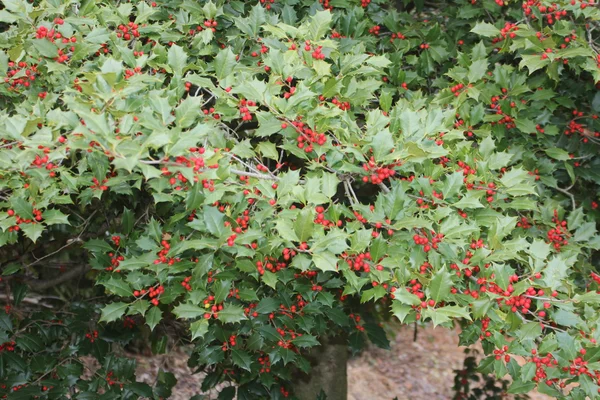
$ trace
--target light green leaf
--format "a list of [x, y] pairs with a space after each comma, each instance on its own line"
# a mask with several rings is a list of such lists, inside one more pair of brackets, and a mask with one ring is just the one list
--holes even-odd
[[120, 318], [125, 312], [130, 305], [122, 302], [118, 302], [116, 303], [112, 303], [105, 306], [102, 310], [100, 321], [103, 322], [111, 322], [116, 320]]

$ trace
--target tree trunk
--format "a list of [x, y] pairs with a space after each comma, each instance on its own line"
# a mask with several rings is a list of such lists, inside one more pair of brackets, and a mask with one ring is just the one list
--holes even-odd
[[308, 375], [300, 371], [295, 372], [293, 391], [294, 395], [300, 400], [316, 400], [322, 390], [325, 394], [327, 400], [347, 400], [347, 368], [348, 354], [347, 339], [344, 337], [327, 338], [322, 345], [312, 349], [306, 357], [309, 361], [311, 365], [311, 369]]

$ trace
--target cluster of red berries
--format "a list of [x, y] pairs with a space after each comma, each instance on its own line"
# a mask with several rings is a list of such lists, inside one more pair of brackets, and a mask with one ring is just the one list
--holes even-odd
[[380, 167], [377, 165], [373, 156], [371, 156], [370, 160], [366, 163], [362, 163], [362, 169], [370, 175], [363, 176], [362, 180], [366, 183], [370, 182], [373, 184], [378, 184], [383, 183], [384, 180], [391, 178], [396, 175], [396, 171], [392, 168], [398, 164], [394, 164]]
[[525, 229], [528, 229], [532, 227], [531, 223], [530, 222], [527, 217], [523, 216], [518, 220], [517, 224], [517, 228], [518, 227]]
[[[275, 257], [266, 257], [264, 261], [257, 261], [256, 264], [257, 270], [261, 276], [265, 273], [265, 269], [269, 271], [274, 273], [279, 271], [287, 266], [287, 263], [278, 261]], [[291, 255], [292, 250], [288, 249], [284, 249], [284, 254]]]
[[182, 282], [181, 281], [181, 286], [184, 287], [185, 290], [190, 291], [193, 289], [189, 283], [192, 277], [190, 276], [187, 277], [186, 276]]
[[392, 33], [390, 40], [390, 42], [392, 42], [397, 39], [398, 40], [403, 40], [407, 38], [401, 33], [399, 32], [395, 33]]
[[333, 227], [337, 225], [337, 226], [341, 226], [342, 222], [343, 221], [339, 220], [336, 223], [325, 218], [325, 210], [323, 206], [318, 206], [314, 209], [317, 213], [317, 214], [314, 220], [315, 223], [318, 224], [322, 225], [327, 228]]
[[533, 176], [536, 181], [540, 180], [539, 170], [538, 169], [534, 169], [534, 171], [528, 171], [528, 174], [532, 176]]
[[121, 237], [117, 235], [115, 235], [111, 237], [111, 239], [115, 245], [115, 246], [119, 247], [120, 245]]
[[[523, 7], [525, 14], [533, 19], [538, 19], [537, 15], [533, 12], [532, 8], [537, 7], [542, 17], [546, 19], [546, 22], [550, 25], [554, 24], [554, 23], [567, 15], [567, 10], [559, 10], [556, 4], [549, 6], [542, 5], [540, 0], [529, 0], [523, 2]], [[582, 1], [581, 9], [585, 9], [589, 5]], [[575, 0], [572, 0], [570, 4], [575, 5]]]
[[302, 334], [289, 329], [287, 331], [282, 328], [277, 328], [277, 332], [282, 338], [278, 341], [277, 345], [283, 348], [294, 349], [296, 349], [295, 348], [294, 344], [290, 342], [297, 338], [302, 336]]
[[360, 324], [361, 320], [361, 316], [360, 315], [356, 315], [351, 313], [349, 316], [354, 322], [355, 324], [355, 328], [359, 331], [363, 332], [366, 329]]
[[423, 50], [429, 49], [430, 45], [427, 43], [423, 43], [419, 45], [419, 48]]
[[211, 29], [213, 33], [216, 32], [216, 27], [218, 26], [218, 22], [217, 21], [212, 19], [207, 19], [209, 20], [205, 20], [203, 24], [205, 28], [210, 29]]
[[130, 40], [133, 38], [131, 37], [136, 38], [140, 37], [140, 35], [138, 29], [138, 24], [132, 23], [134, 22], [130, 22], [126, 25], [121, 24], [117, 28], [118, 31], [116, 36], [119, 38], [122, 38], [126, 40]]
[[542, 61], [543, 59], [547, 59], [548, 58], [548, 54], [550, 54], [554, 51], [551, 48], [547, 48], [543, 54], [541, 56]]
[[333, 39], [337, 39], [346, 38], [346, 36], [341, 34], [338, 32], [334, 30], [332, 30], [331, 33], [331, 38]]
[[491, 321], [489, 317], [486, 317], [481, 320], [482, 328], [481, 326], [482, 333], [480, 336], [480, 340], [482, 340], [486, 337], [489, 337], [493, 334], [487, 329], [489, 329], [489, 325], [490, 321]]
[[282, 252], [283, 259], [286, 261], [287, 261], [291, 260], [295, 255], [296, 257], [297, 252], [293, 249], [288, 248], [284, 248]]
[[108, 253], [108, 254], [110, 258], [111, 256], [111, 265], [105, 268], [106, 271], [111, 272], [111, 271], [120, 272], [118, 268], [120, 264], [121, 261], [124, 261], [124, 256], [120, 255], [117, 255], [112, 252]]
[[[263, 44], [261, 44], [260, 54], [264, 54], [268, 52], [269, 48]], [[252, 57], [258, 57], [259, 55], [259, 53], [255, 51], [254, 50], [251, 54]]]
[[378, 25], [372, 26], [374, 27], [369, 28], [369, 33], [373, 35], [378, 36], [380, 32], [381, 27]]
[[324, 145], [327, 140], [327, 136], [322, 133], [318, 133], [312, 130], [309, 126], [304, 123], [300, 121], [293, 121], [292, 124], [296, 130], [300, 134], [297, 138], [297, 147], [304, 150], [307, 154], [313, 151], [313, 144]]
[[[546, 368], [554, 367], [558, 365], [558, 361], [554, 359], [551, 353], [546, 354], [545, 356], [537, 355], [537, 349], [531, 349], [532, 358], [528, 361], [536, 364], [536, 371], [535, 375], [532, 379], [533, 381], [538, 382], [546, 380], [547, 377]], [[546, 381], [547, 385], [552, 385], [554, 380], [555, 379]]]
[[342, 254], [342, 258], [344, 258], [350, 269], [358, 272], [362, 270], [367, 273], [370, 272], [370, 263], [373, 261], [370, 252], [364, 252], [366, 253], [361, 253], [353, 256], [349, 256], [345, 253]]
[[2, 344], [0, 344], [0, 353], [4, 352], [4, 351], [8, 352], [12, 352], [15, 350], [16, 342], [12, 341], [10, 342], [5, 342]]
[[[215, 319], [219, 318], [218, 317], [218, 312], [224, 309], [222, 304], [216, 305], [218, 304], [213, 304], [210, 308], [212, 314], [207, 312], [208, 313], [205, 313], [203, 317], [206, 319], [210, 319], [211, 317]], [[212, 297], [213, 297], [213, 301], [214, 300], [214, 296], [209, 296]]]
[[240, 102], [239, 107], [239, 111], [243, 121], [248, 121], [252, 120], [252, 115], [249, 110], [248, 107], [252, 107], [256, 106], [256, 102], [243, 99]]
[[230, 289], [227, 297], [230, 298], [234, 298], [240, 300], [239, 289], [235, 288], [237, 289]]
[[289, 99], [295, 92], [296, 91], [296, 87], [292, 86], [292, 88], [291, 86], [287, 92], [284, 92], [283, 96], [285, 99]]
[[19, 224], [34, 224], [43, 220], [42, 212], [39, 210], [34, 208], [32, 211], [34, 218], [32, 219], [26, 219], [19, 216], [15, 214], [15, 211], [11, 209], [7, 210], [7, 215], [10, 217], [15, 216], [16, 225], [9, 227], [8, 232], [16, 231], [15, 232], [20, 230]]
[[136, 322], [135, 321], [132, 317], [126, 316], [123, 320], [123, 327], [126, 329], [132, 329], [136, 326]]
[[113, 371], [109, 371], [107, 374], [106, 379], [107, 383], [109, 386], [113, 386], [118, 384], [122, 389], [123, 385], [123, 384], [118, 382], [117, 380], [113, 379], [114, 373]]
[[170, 249], [170, 245], [168, 241], [164, 239], [161, 242], [162, 249], [157, 253], [158, 259], [154, 260], [154, 264], [159, 264], [164, 263], [169, 265], [170, 266], [177, 262], [181, 260], [179, 258], [167, 257], [167, 253], [168, 254]]
[[568, 239], [567, 239], [570, 235], [567, 225], [567, 221], [559, 219], [557, 210], [554, 210], [554, 215], [552, 220], [555, 225], [555, 227], [547, 232], [547, 237], [548, 241], [552, 244], [554, 248], [558, 251], [560, 250], [562, 246], [568, 245]]
[[318, 46], [313, 49], [311, 45], [309, 40], [308, 39], [305, 43], [304, 49], [305, 51], [309, 51], [313, 50], [311, 54], [312, 58], [316, 59], [317, 60], [321, 60], [325, 59], [325, 54], [322, 53], [322, 46]]
[[158, 296], [159, 298], [160, 294], [164, 293], [164, 286], [160, 285], [158, 287], [154, 288], [155, 287], [150, 287], [148, 291], [148, 296], [152, 299], [151, 302], [154, 306], [158, 306], [159, 305], [159, 301]]
[[423, 250], [428, 253], [432, 249], [437, 249], [444, 236], [442, 233], [435, 234], [435, 231], [431, 231], [431, 240], [426, 233], [420, 234], [422, 235], [416, 234], [412, 237], [415, 244], [423, 246]]
[[260, 356], [258, 357], [258, 361], [261, 367], [260, 368], [260, 373], [269, 373], [270, 371], [270, 367], [271, 365], [269, 355], [264, 354], [266, 355]]
[[[34, 160], [31, 164], [32, 167], [40, 168], [44, 167], [48, 170], [52, 170], [56, 167], [53, 163], [49, 162], [49, 156], [46, 154], [43, 157], [36, 155]], [[44, 151], [46, 153], [46, 148]]]
[[250, 303], [244, 310], [245, 315], [247, 316], [251, 316], [255, 318], [259, 315], [256, 311], [251, 311], [258, 305], [255, 303]]
[[588, 376], [594, 380], [597, 380], [598, 377], [592, 374], [589, 370], [587, 366], [588, 362], [584, 360], [582, 356], [583, 356], [588, 352], [584, 349], [581, 349], [580, 352], [581, 356], [576, 357], [572, 362], [572, 364], [568, 367], [562, 367], [563, 371], [567, 372], [568, 371], [570, 375], [577, 376], [584, 374]]
[[504, 26], [500, 31], [500, 33], [501, 37], [496, 38], [492, 39], [492, 43], [497, 43], [508, 38], [514, 39], [516, 37], [516, 33], [515, 32], [519, 30], [519, 28], [515, 23], [507, 22], [506, 22]]
[[411, 293], [415, 295], [420, 299], [421, 299], [425, 296], [423, 292], [422, 291], [423, 287], [421, 283], [415, 279], [411, 279], [413, 280], [409, 281], [410, 287], [406, 287], [406, 290]]
[[[217, 113], [215, 113], [215, 109], [214, 107], [210, 107], [210, 108], [202, 110], [204, 115], [212, 115], [214, 119], [215, 119], [219, 120], [221, 117], [221, 115]], [[187, 87], [186, 90], [188, 90]]]
[[236, 337], [235, 335], [231, 335], [228, 340], [229, 341], [223, 342], [222, 349], [223, 351], [227, 351], [229, 348], [230, 347], [235, 347], [236, 343]]
[[351, 106], [349, 101], [341, 101], [336, 98], [334, 98], [330, 101], [336, 106], [343, 111], [345, 111], [349, 110]]
[[319, 3], [322, 4], [324, 9], [327, 10], [331, 10], [334, 8], [330, 5], [329, 0], [319, 0]]
[[[455, 85], [450, 88], [451, 92], [453, 93], [455, 97], [458, 97], [463, 89], [465, 88], [465, 85], [461, 83], [460, 83], [456, 85]], [[471, 87], [471, 85], [469, 85], [466, 87]]]
[[596, 284], [600, 285], [600, 275], [599, 275], [595, 273], [591, 273], [590, 276], [596, 283]]
[[268, 10], [272, 9], [271, 8], [271, 5], [276, 1], [274, 0], [260, 0], [260, 3]]
[[91, 189], [95, 189], [104, 191], [108, 190], [108, 186], [107, 186], [104, 184], [108, 181], [107, 179], [103, 179], [101, 183], [96, 177], [92, 178], [92, 184], [90, 187]]
[[126, 79], [130, 79], [132, 77], [137, 74], [142, 74], [142, 70], [141, 67], [137, 66], [132, 69], [125, 69], [124, 74], [125, 74], [124, 78]]
[[[477, 173], [477, 170], [473, 167], [470, 166], [466, 163], [462, 161], [458, 161], [457, 164], [460, 168], [461, 169], [457, 171], [462, 171], [462, 172], [465, 177], [463, 180], [464, 183], [467, 183], [467, 176], [469, 175], [473, 175]], [[469, 186], [466, 187], [469, 188]]]
[[506, 345], [499, 349], [495, 349], [493, 352], [494, 356], [495, 354], [495, 359], [498, 360], [504, 359], [504, 360], [507, 364], [510, 360], [510, 355], [506, 354], [506, 353], [508, 350], [508, 346]]
[[4, 82], [10, 85], [9, 90], [18, 90], [19, 86], [22, 86], [26, 88], [30, 86], [31, 82], [35, 81], [37, 72], [37, 64], [29, 64], [23, 61], [17, 63], [10, 61], [8, 65], [7, 77], [4, 78]]
[[96, 330], [93, 331], [89, 333], [86, 333], [85, 337], [92, 343], [96, 342], [95, 341], [98, 337], [98, 331]]

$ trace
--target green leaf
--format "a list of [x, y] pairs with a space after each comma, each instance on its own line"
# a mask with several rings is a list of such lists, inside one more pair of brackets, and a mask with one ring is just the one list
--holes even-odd
[[11, 206], [15, 213], [15, 215], [25, 219], [34, 220], [33, 210], [33, 206], [28, 202], [22, 198], [16, 197], [12, 197], [10, 201]]
[[224, 215], [215, 207], [208, 206], [204, 206], [202, 216], [204, 219], [207, 228], [209, 232], [218, 237], [222, 236], [225, 232], [224, 222]]
[[169, 48], [168, 55], [168, 63], [171, 68], [175, 74], [182, 75], [183, 70], [186, 66], [188, 57], [184, 50], [179, 45], [174, 44]]
[[178, 318], [195, 318], [205, 314], [206, 313], [206, 309], [200, 307], [192, 304], [184, 303], [174, 307], [173, 312]]
[[298, 336], [298, 337], [292, 340], [292, 343], [298, 347], [303, 348], [318, 346], [320, 344], [316, 337], [312, 335], [308, 334], [303, 334], [302, 336]]
[[453, 284], [452, 280], [452, 276], [446, 269], [441, 269], [434, 275], [429, 285], [430, 297], [437, 303], [440, 301], [445, 300], [450, 293]]
[[324, 272], [327, 271], [337, 271], [337, 256], [329, 251], [322, 251], [324, 252], [315, 253], [312, 258], [315, 265], [318, 269]]
[[116, 277], [111, 276], [108, 281], [100, 283], [110, 292], [119, 296], [128, 297], [132, 295], [132, 291], [128, 283], [119, 278], [114, 278]]
[[100, 321], [103, 322], [112, 322], [120, 318], [125, 312], [130, 305], [122, 302], [112, 303], [107, 305], [102, 309]]
[[42, 234], [44, 230], [44, 226], [42, 224], [38, 223], [32, 223], [30, 224], [21, 224], [20, 227], [24, 234], [35, 243], [40, 237]]
[[214, 61], [214, 66], [216, 75], [219, 80], [221, 80], [225, 78], [233, 72], [235, 67], [237, 63], [235, 54], [232, 52], [231, 48], [227, 47], [226, 49], [222, 50], [215, 56]]
[[553, 290], [558, 289], [562, 284], [562, 280], [567, 277], [567, 272], [568, 268], [564, 260], [559, 256], [555, 256], [548, 264], [544, 272], [544, 282]]
[[487, 71], [488, 65], [488, 59], [479, 59], [481, 60], [476, 60], [470, 65], [468, 75], [468, 79], [470, 83], [476, 82], [477, 81], [484, 77]]
[[236, 323], [241, 321], [247, 319], [244, 313], [244, 309], [240, 306], [228, 304], [226, 304], [223, 309], [224, 310], [219, 311], [218, 316], [219, 320], [225, 323]]
[[544, 150], [547, 155], [552, 158], [558, 160], [563, 161], [570, 160], [570, 157], [568, 152], [564, 150], [559, 148], [553, 147], [554, 148], [549, 148]]
[[309, 240], [312, 236], [314, 229], [314, 215], [311, 209], [306, 208], [301, 211], [298, 216], [294, 225], [294, 230], [300, 242], [305, 242]]
[[308, 28], [308, 39], [313, 40], [320, 40], [329, 30], [330, 25], [332, 20], [332, 14], [328, 11], [318, 11], [312, 16], [310, 24]]
[[98, 239], [91, 239], [83, 245], [84, 248], [93, 252], [102, 253], [110, 252], [114, 250], [112, 246], [107, 243], [106, 241]]
[[475, 33], [481, 36], [488, 37], [500, 36], [500, 30], [490, 23], [480, 22], [475, 25], [475, 27], [470, 32]]
[[70, 225], [69, 220], [68, 221], [69, 216], [62, 213], [61, 211], [52, 209], [54, 210], [48, 210], [44, 211], [42, 215], [44, 224], [48, 226], [51, 225], [63, 224]]
[[145, 319], [147, 324], [150, 328], [152, 332], [156, 326], [160, 321], [162, 318], [162, 311], [157, 307], [152, 307], [145, 315]]
[[260, 314], [270, 313], [278, 309], [280, 304], [280, 303], [277, 299], [270, 297], [266, 297], [260, 300], [260, 301], [254, 310], [255, 311]]
[[520, 341], [533, 340], [539, 337], [542, 333], [542, 329], [539, 322], [530, 322], [524, 324], [516, 333]]
[[534, 55], [523, 55], [521, 61], [518, 66], [521, 68], [526, 67], [529, 71], [530, 76], [534, 72], [550, 64], [550, 58], [542, 58], [541, 54], [536, 54]]
[[247, 352], [246, 352], [235, 348], [231, 350], [231, 354], [233, 363], [239, 367], [248, 371], [251, 371], [252, 360], [250, 356]]
[[195, 340], [195, 339], [203, 337], [208, 331], [209, 326], [209, 322], [208, 319], [206, 319], [202, 318], [202, 319], [196, 321], [190, 324], [190, 331], [192, 335], [192, 336], [191, 340]]

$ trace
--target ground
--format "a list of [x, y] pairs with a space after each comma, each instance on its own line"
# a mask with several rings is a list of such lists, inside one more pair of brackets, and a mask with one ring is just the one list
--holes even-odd
[[[452, 389], [455, 369], [462, 367], [465, 347], [458, 347], [458, 332], [428, 326], [418, 330], [417, 340], [413, 341], [413, 327], [403, 327], [392, 342], [392, 349], [388, 351], [376, 348], [370, 348], [359, 356], [351, 359], [349, 366], [349, 400], [391, 400], [396, 397], [400, 400], [447, 400], [452, 398]], [[138, 377], [147, 383], [153, 383], [159, 368], [172, 372], [179, 380], [173, 391], [172, 400], [188, 400], [194, 395], [200, 393], [201, 375], [192, 375], [186, 364], [187, 356], [179, 351], [168, 354], [150, 357], [134, 356], [138, 361]], [[531, 396], [532, 400], [545, 400], [549, 398], [536, 393]], [[216, 392], [209, 394], [208, 399], [216, 399]]]

